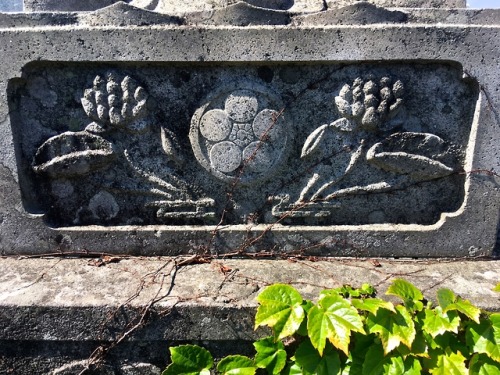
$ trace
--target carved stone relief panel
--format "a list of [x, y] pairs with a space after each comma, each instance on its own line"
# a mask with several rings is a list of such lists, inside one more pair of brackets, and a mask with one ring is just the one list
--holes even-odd
[[300, 64], [213, 65], [203, 63], [177, 64], [87, 64], [34, 62], [25, 67], [23, 77], [9, 82], [9, 102], [24, 208], [30, 213], [43, 214], [47, 225], [57, 227], [93, 225], [187, 225], [261, 223], [287, 225], [432, 224], [444, 213], [458, 210], [464, 199], [464, 160], [478, 92], [476, 83], [464, 77], [459, 65], [430, 63]]

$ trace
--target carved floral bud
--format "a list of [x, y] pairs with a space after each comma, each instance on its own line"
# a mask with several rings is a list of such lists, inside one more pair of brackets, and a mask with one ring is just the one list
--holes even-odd
[[87, 126], [87, 130], [95, 133], [106, 131], [109, 126], [117, 128], [123, 128], [133, 132], [142, 132], [147, 126], [145, 119], [147, 115], [147, 103], [148, 95], [145, 89], [139, 85], [132, 77], [126, 76], [121, 82], [117, 74], [111, 72], [104, 78], [99, 75], [95, 77], [92, 88], [85, 90], [81, 100], [83, 108], [88, 116], [96, 122]]
[[363, 90], [365, 94], [366, 95], [370, 94], [374, 94], [378, 91], [378, 87], [377, 86], [374, 82], [370, 80], [364, 84]]
[[365, 80], [356, 77], [351, 87], [347, 84], [343, 86], [335, 100], [336, 105], [339, 112], [343, 117], [351, 121], [359, 127], [364, 129], [373, 131], [382, 126], [397, 114], [403, 103], [404, 87], [403, 83], [399, 80], [392, 84], [391, 77], [383, 77], [377, 81], [374, 76], [370, 76]]

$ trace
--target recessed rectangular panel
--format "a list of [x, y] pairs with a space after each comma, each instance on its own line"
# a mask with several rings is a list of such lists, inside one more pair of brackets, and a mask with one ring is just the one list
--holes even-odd
[[478, 86], [473, 80], [464, 78], [460, 64], [403, 62], [348, 64], [323, 63], [309, 64], [121, 64], [34, 63], [25, 67], [23, 77], [11, 82], [9, 97], [15, 143], [20, 160], [19, 171], [25, 209], [31, 213], [43, 213], [45, 224], [52, 227], [145, 225], [270, 224], [314, 226], [380, 224], [435, 224], [442, 214], [457, 211], [464, 201], [464, 161], [478, 95]]

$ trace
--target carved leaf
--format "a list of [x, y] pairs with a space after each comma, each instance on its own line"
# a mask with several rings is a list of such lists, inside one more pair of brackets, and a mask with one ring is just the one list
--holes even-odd
[[383, 170], [390, 172], [407, 175], [418, 181], [425, 181], [442, 177], [452, 174], [454, 169], [431, 157], [435, 154], [441, 154], [444, 143], [442, 139], [432, 134], [418, 133], [397, 133], [376, 144], [369, 149], [367, 153], [367, 159], [370, 163]]
[[314, 151], [315, 151], [318, 146], [325, 135], [325, 133], [329, 126], [329, 124], [324, 124], [313, 131], [307, 138], [302, 149], [301, 158], [307, 157], [309, 155]]
[[35, 155], [33, 162], [33, 170], [37, 173], [46, 173], [54, 177], [67, 177], [87, 174], [95, 170], [108, 166], [115, 157], [115, 153], [113, 149], [112, 144], [101, 137], [87, 132], [66, 132], [56, 136], [52, 137], [40, 146]]
[[[329, 128], [344, 132], [351, 132], [354, 128], [355, 124], [347, 118], [342, 118], [337, 120], [330, 124], [325, 124], [321, 126], [316, 129], [310, 134], [306, 140], [302, 149], [301, 158], [307, 157], [311, 154], [316, 151], [320, 144], [324, 142], [329, 132]], [[334, 151], [333, 149], [328, 151]]]

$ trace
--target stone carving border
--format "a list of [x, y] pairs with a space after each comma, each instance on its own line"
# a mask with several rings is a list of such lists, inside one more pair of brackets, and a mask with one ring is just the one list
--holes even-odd
[[[19, 30], [5, 29], [0, 31], [0, 49], [2, 56], [10, 56], [3, 63], [0, 75], [0, 182], [2, 189], [0, 196], [0, 249], [2, 254], [36, 254], [65, 251], [168, 255], [197, 251], [217, 253], [269, 250], [338, 256], [477, 256], [491, 254], [495, 242], [499, 211], [498, 177], [479, 171], [500, 170], [500, 143], [498, 139], [498, 115], [500, 78], [497, 64], [500, 47], [500, 27], [453, 26], [375, 25], [370, 26], [288, 27], [207, 28], [159, 27], [133, 27], [81, 28], [48, 27]], [[449, 61], [461, 64], [468, 75], [477, 81], [482, 88], [477, 105], [466, 157], [465, 170], [469, 173], [466, 180], [465, 202], [457, 212], [443, 215], [435, 225], [378, 225], [307, 227], [268, 225], [219, 227], [159, 226], [84, 227], [51, 229], [46, 226], [40, 216], [28, 214], [21, 208], [17, 182], [16, 157], [13, 146], [7, 98], [8, 81], [19, 77], [23, 66], [35, 60], [56, 61], [172, 61], [188, 63], [192, 61], [245, 63], [250, 62], [308, 61], [359, 62], [367, 60], [420, 61]], [[246, 41], [251, 38], [255, 46], [248, 49]], [[137, 39], [140, 43], [124, 42]]]

